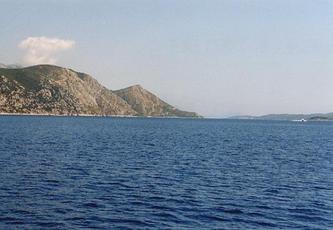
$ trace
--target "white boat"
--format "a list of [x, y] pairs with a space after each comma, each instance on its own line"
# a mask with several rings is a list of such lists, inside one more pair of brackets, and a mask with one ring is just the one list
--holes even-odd
[[301, 119], [297, 120], [293, 120], [291, 121], [298, 122], [307, 122], [307, 120], [303, 118]]

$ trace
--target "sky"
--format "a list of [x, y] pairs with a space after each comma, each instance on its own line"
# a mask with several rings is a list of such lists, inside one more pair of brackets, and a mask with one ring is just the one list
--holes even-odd
[[234, 115], [259, 115], [271, 113], [300, 113], [333, 112], [333, 1], [315, 0], [197, 0], [80, 0], [0, 0], [0, 63], [10, 64], [15, 63], [26, 65], [49, 63], [59, 65], [90, 74], [109, 89], [117, 89], [136, 84], [140, 85], [156, 94], [169, 103], [181, 109], [197, 112], [208, 117], [224, 117]]

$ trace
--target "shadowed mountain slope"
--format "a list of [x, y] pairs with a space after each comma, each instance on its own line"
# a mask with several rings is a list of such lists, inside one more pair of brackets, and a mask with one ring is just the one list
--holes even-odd
[[150, 116], [168, 116], [191, 117], [198, 117], [198, 115], [192, 112], [182, 111], [170, 105], [159, 98], [139, 85], [136, 85], [123, 89], [115, 91], [114, 92], [129, 104], [134, 110], [138, 112], [139, 115]]

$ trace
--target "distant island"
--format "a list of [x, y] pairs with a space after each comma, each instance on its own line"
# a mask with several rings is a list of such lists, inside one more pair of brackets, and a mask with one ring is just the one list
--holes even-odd
[[178, 109], [162, 100], [155, 95], [139, 85], [135, 85], [124, 89], [116, 90], [109, 90], [88, 74], [77, 72], [70, 69], [52, 65], [39, 65], [23, 68], [16, 65], [7, 66], [0, 63], [0, 114], [16, 114], [57, 115], [85, 115], [108, 116], [142, 116], [165, 117], [191, 117], [196, 118], [200, 117], [197, 113], [184, 111]]
[[228, 118], [231, 119], [248, 119], [267, 120], [288, 120], [293, 121], [291, 120], [298, 121], [304, 120], [311, 121], [333, 121], [333, 113], [315, 113], [311, 114], [271, 114], [260, 116], [233, 116]]

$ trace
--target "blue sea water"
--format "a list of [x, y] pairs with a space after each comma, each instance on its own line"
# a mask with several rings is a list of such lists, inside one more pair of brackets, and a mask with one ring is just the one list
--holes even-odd
[[266, 121], [166, 119], [62, 117], [0, 116], [0, 229], [171, 229], [333, 229], [333, 122], [309, 122], [305, 123]]

